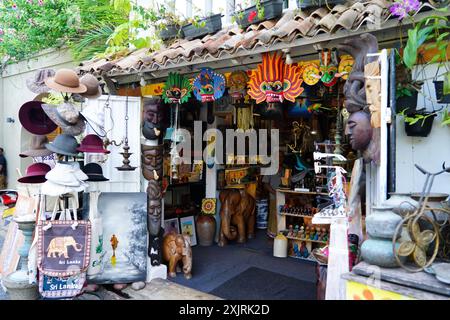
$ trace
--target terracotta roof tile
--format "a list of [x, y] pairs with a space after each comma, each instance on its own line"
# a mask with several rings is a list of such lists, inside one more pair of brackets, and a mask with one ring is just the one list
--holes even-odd
[[388, 8], [390, 3], [386, 0], [366, 0], [366, 2], [351, 2], [330, 7], [324, 6], [318, 9], [295, 11], [287, 9], [279, 20], [271, 20], [251, 25], [245, 30], [241, 30], [235, 25], [228, 26], [214, 34], [207, 35], [201, 39], [188, 40], [184, 39], [174, 41], [156, 52], [150, 53], [145, 49], [134, 51], [127, 56], [114, 61], [109, 61], [105, 59], [97, 59], [82, 63], [79, 68], [79, 73], [92, 72], [108, 72], [112, 74], [117, 70], [139, 70], [144, 67], [153, 68], [160, 68], [165, 66], [169, 63], [176, 64], [182, 61], [190, 61], [195, 58], [223, 57], [235, 53], [239, 50], [251, 50], [260, 46], [269, 47], [273, 44], [281, 42], [288, 43], [298, 38], [309, 38], [321, 33], [327, 33], [331, 34], [343, 29], [356, 32], [363, 24], [370, 28], [375, 28], [378, 23], [383, 23], [389, 18], [395, 19], [390, 16]]

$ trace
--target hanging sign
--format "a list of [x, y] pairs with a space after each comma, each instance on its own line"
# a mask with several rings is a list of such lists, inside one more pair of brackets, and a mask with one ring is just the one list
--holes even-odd
[[185, 77], [178, 73], [169, 73], [168, 78], [165, 84], [162, 92], [162, 96], [165, 103], [184, 103], [188, 101], [189, 97], [191, 97], [192, 86], [188, 78]]
[[204, 102], [211, 102], [216, 100], [222, 97], [225, 91], [225, 77], [221, 74], [215, 72], [210, 68], [203, 68], [197, 77], [194, 80], [193, 87], [194, 94], [199, 101]]
[[265, 101], [269, 103], [283, 102], [285, 99], [295, 103], [295, 98], [299, 96], [303, 91], [305, 89], [301, 87], [302, 81], [300, 67], [296, 64], [287, 65], [280, 54], [274, 53], [275, 54], [264, 53], [262, 56], [262, 63], [258, 65], [258, 69], [252, 72], [250, 77], [248, 94], [258, 103]]

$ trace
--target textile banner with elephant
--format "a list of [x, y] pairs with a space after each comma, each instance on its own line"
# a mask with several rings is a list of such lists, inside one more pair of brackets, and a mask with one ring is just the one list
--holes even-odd
[[41, 221], [38, 226], [38, 267], [41, 272], [49, 276], [61, 277], [65, 277], [78, 274], [86, 271], [89, 265], [89, 260], [91, 237], [91, 226], [89, 221]]

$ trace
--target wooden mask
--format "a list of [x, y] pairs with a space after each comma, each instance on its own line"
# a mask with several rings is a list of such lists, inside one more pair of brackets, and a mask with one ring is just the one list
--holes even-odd
[[165, 103], [184, 103], [188, 101], [189, 97], [191, 97], [192, 86], [188, 78], [185, 77], [178, 73], [169, 73], [168, 78], [164, 86], [162, 96]]
[[221, 74], [215, 72], [210, 68], [203, 68], [200, 73], [195, 79], [193, 84], [194, 88], [194, 94], [199, 101], [204, 102], [211, 102], [216, 100], [222, 97], [225, 91], [225, 77]]

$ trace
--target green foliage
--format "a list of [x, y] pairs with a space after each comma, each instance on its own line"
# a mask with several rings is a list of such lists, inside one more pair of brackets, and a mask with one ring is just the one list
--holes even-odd
[[420, 125], [423, 126], [425, 122], [425, 120], [431, 116], [435, 116], [436, 114], [436, 112], [430, 113], [423, 112], [421, 113], [417, 112], [417, 113], [410, 114], [406, 114], [406, 110], [404, 110], [400, 112], [399, 115], [403, 116], [404, 120], [404, 122], [410, 124], [408, 125], [412, 125], [420, 121], [421, 121]]
[[447, 109], [446, 108], [443, 112], [443, 116], [441, 124], [442, 126], [449, 125], [450, 123], [450, 116]]
[[0, 1], [0, 60], [12, 63], [29, 57], [42, 50], [49, 48], [56, 48], [66, 45], [70, 47], [75, 59], [86, 59], [99, 52], [104, 51], [106, 41], [115, 26], [126, 21], [128, 17], [122, 9], [116, 10], [109, 0], [12, 0]]

